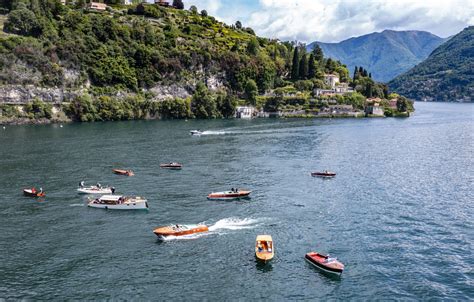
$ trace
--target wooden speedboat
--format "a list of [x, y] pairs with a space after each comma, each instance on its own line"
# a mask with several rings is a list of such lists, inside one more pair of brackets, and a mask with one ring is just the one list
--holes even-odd
[[196, 136], [201, 136], [199, 135], [203, 134], [203, 132], [199, 130], [192, 130], [191, 129], [190, 134]]
[[256, 239], [255, 254], [257, 259], [261, 261], [267, 262], [274, 258], [274, 249], [272, 237], [269, 235], [258, 235]]
[[107, 209], [124, 210], [133, 210], [148, 209], [148, 205], [147, 200], [140, 197], [132, 197], [117, 195], [105, 195], [101, 197], [90, 201], [89, 200], [88, 207]]
[[180, 164], [176, 162], [173, 162], [165, 164], [160, 164], [160, 168], [169, 169], [177, 170], [182, 169], [182, 164]]
[[330, 273], [339, 275], [342, 274], [342, 273], [344, 269], [344, 265], [335, 258], [329, 257], [328, 255], [324, 255], [316, 252], [310, 252], [305, 255], [305, 260], [307, 261], [314, 266], [323, 271]]
[[134, 176], [134, 174], [132, 170], [127, 170], [117, 169], [113, 169], [113, 171], [115, 174], [127, 176]]
[[311, 176], [316, 177], [325, 177], [329, 178], [337, 176], [336, 175], [336, 173], [334, 172], [329, 171], [325, 170], [327, 171], [317, 172], [313, 172], [312, 171]]
[[24, 195], [30, 197], [43, 197], [47, 195], [40, 189], [38, 192], [34, 187], [30, 189], [24, 189], [23, 192]]
[[209, 231], [209, 228], [205, 225], [172, 225], [168, 226], [164, 226], [156, 228], [153, 232], [161, 239], [163, 239], [170, 236], [178, 236], [176, 237], [190, 235], [198, 233], [207, 232]]
[[229, 200], [245, 198], [250, 198], [249, 194], [250, 195], [251, 191], [237, 189], [233, 189], [229, 191], [219, 192], [215, 192], [211, 193], [206, 197], [210, 200]]

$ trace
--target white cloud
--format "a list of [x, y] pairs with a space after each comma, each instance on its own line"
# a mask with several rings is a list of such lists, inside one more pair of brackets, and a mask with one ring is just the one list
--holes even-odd
[[457, 33], [468, 25], [474, 24], [474, 0], [456, 0], [452, 1], [438, 0], [427, 1], [397, 0], [380, 1], [360, 0], [260, 0], [260, 8], [254, 11], [247, 20], [243, 19], [244, 25], [254, 28], [259, 35], [284, 40], [295, 40], [309, 42], [316, 40], [327, 42], [337, 42], [344, 39], [386, 29], [401, 30], [425, 30], [444, 37]]

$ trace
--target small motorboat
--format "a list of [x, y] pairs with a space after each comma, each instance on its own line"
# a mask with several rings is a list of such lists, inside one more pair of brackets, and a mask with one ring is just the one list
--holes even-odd
[[249, 194], [250, 195], [251, 191], [244, 190], [238, 189], [231, 189], [230, 191], [220, 192], [213, 192], [209, 194], [208, 194], [207, 198], [210, 200], [231, 200], [245, 198], [250, 198]]
[[94, 186], [90, 186], [86, 187], [84, 181], [81, 181], [77, 190], [79, 194], [114, 194], [115, 192], [115, 188], [113, 187], [102, 187], [100, 183], [98, 183]]
[[134, 176], [134, 172], [131, 170], [114, 169], [113, 170], [113, 171], [115, 174], [127, 176]]
[[91, 186], [87, 187], [81, 187], [77, 189], [79, 195], [80, 194], [114, 194], [115, 190], [115, 188], [113, 187], [104, 187]]
[[24, 195], [30, 197], [44, 197], [46, 196], [41, 187], [39, 191], [34, 188], [34, 187], [30, 189], [24, 189], [23, 192]]
[[325, 170], [326, 171], [318, 172], [313, 172], [312, 171], [311, 176], [316, 177], [324, 177], [328, 178], [335, 177], [337, 173], [329, 171]]
[[132, 197], [117, 195], [105, 195], [97, 199], [89, 200], [88, 207], [107, 209], [124, 210], [138, 210], [142, 209], [144, 210], [148, 209], [148, 205], [147, 200], [140, 197]]
[[190, 134], [194, 136], [199, 136], [203, 134], [203, 132], [199, 130], [192, 130], [191, 129]]
[[335, 258], [329, 257], [329, 255], [325, 255], [315, 252], [310, 252], [305, 255], [305, 260], [307, 261], [314, 266], [323, 271], [334, 274], [341, 275], [344, 269], [344, 265]]
[[182, 169], [182, 164], [180, 164], [176, 162], [169, 162], [171, 163], [164, 164], [160, 164], [160, 168], [169, 169], [178, 170]]
[[159, 239], [164, 239], [168, 237], [169, 236], [177, 236], [175, 237], [190, 235], [198, 233], [208, 232], [209, 230], [208, 226], [204, 225], [180, 225], [176, 224], [178, 225], [172, 225], [159, 227], [157, 228], [153, 231], [155, 235], [157, 235]]
[[255, 254], [257, 259], [266, 263], [272, 259], [273, 259], [274, 255], [274, 249], [272, 237], [269, 235], [258, 235], [256, 239]]

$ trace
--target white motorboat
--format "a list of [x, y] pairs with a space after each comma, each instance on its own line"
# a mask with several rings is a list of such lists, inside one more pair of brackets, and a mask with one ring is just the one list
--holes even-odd
[[115, 188], [113, 187], [102, 187], [94, 186], [90, 186], [88, 187], [81, 187], [77, 189], [79, 195], [80, 194], [114, 194], [115, 190]]
[[148, 210], [148, 205], [147, 200], [140, 197], [132, 197], [117, 195], [105, 195], [101, 197], [90, 201], [88, 204], [89, 207], [106, 209], [127, 210], [141, 210], [139, 209]]
[[190, 133], [191, 135], [200, 136], [202, 133], [203, 135], [203, 132], [199, 130], [191, 130]]

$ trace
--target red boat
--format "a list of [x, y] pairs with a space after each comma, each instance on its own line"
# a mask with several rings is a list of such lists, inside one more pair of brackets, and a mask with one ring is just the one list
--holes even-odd
[[113, 171], [115, 174], [127, 176], [134, 176], [134, 174], [132, 170], [125, 170], [117, 169], [113, 169]]
[[328, 170], [321, 172], [313, 172], [312, 171], [311, 176], [316, 177], [335, 177], [336, 175], [336, 173], [335, 172], [327, 171]]
[[319, 269], [320, 269], [326, 272], [341, 275], [344, 269], [344, 265], [335, 258], [332, 258], [327, 255], [320, 254], [316, 252], [310, 252], [305, 255], [305, 260], [306, 260], [311, 264]]
[[173, 162], [165, 164], [160, 164], [160, 168], [171, 169], [177, 170], [182, 169], [182, 164], [176, 163], [177, 162]]
[[41, 188], [40, 191], [37, 191], [34, 187], [30, 189], [24, 189], [23, 192], [24, 195], [30, 197], [44, 197], [45, 195]]

